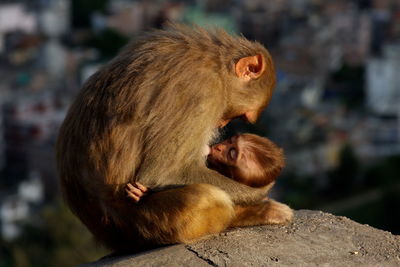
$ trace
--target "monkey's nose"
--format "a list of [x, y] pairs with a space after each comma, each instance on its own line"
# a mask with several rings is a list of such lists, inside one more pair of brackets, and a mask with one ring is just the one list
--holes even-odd
[[218, 145], [214, 145], [213, 147], [216, 151], [221, 152], [223, 150], [223, 146], [220, 144], [216, 144]]
[[256, 123], [256, 122], [258, 118], [258, 113], [255, 111], [248, 111], [247, 113], [246, 111], [244, 115], [243, 115], [246, 121], [252, 124]]

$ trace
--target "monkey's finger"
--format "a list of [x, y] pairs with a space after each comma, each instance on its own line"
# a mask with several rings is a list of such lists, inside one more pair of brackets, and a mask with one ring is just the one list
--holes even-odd
[[129, 183], [127, 185], [128, 188], [127, 189], [135, 193], [136, 194], [137, 194], [141, 195], [142, 191], [143, 190], [141, 190], [136, 186], [133, 185]]
[[131, 184], [131, 183], [127, 183], [127, 187], [132, 188], [136, 187]]
[[136, 201], [134, 202], [139, 202], [140, 199], [141, 198], [128, 190], [126, 190], [126, 191], [128, 195], [128, 197], [132, 198], [132, 199]]
[[147, 192], [148, 190], [148, 188], [141, 184], [137, 182], [135, 183], [137, 188], [138, 188], [143, 192]]
[[128, 193], [127, 197], [133, 199], [136, 203], [139, 202], [140, 198], [130, 193]]
[[141, 196], [143, 196], [143, 192], [139, 189], [138, 188], [131, 185], [128, 185], [129, 188], [125, 189], [132, 193], [140, 197]]

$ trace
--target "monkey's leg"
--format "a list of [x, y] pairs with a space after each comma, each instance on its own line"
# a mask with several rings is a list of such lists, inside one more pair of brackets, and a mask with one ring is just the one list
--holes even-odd
[[235, 206], [235, 213], [236, 215], [230, 226], [232, 227], [237, 226], [246, 226], [268, 224], [282, 224], [289, 223], [293, 218], [293, 212], [290, 207], [286, 205], [273, 200], [268, 200], [257, 205], [245, 206]]
[[186, 243], [192, 242], [206, 235], [218, 233], [227, 228], [230, 224], [235, 214], [234, 209], [234, 205], [227, 193], [216, 187], [208, 184], [193, 184], [178, 188], [152, 193], [141, 200], [137, 205], [135, 225], [139, 233], [147, 242], [159, 244]]

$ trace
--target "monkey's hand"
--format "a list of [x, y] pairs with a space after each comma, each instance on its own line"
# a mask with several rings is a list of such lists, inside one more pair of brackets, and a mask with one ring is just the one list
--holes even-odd
[[133, 185], [130, 183], [128, 183], [126, 188], [127, 196], [135, 201], [136, 203], [140, 201], [141, 198], [147, 194], [148, 190], [148, 188], [137, 182]]

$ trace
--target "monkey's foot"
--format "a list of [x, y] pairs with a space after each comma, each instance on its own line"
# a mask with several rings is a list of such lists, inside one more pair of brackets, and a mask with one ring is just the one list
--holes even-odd
[[268, 200], [265, 205], [266, 209], [264, 215], [264, 223], [267, 224], [285, 224], [291, 222], [293, 218], [293, 211], [290, 207], [285, 204], [272, 200]]
[[285, 224], [291, 222], [293, 218], [293, 212], [291, 208], [286, 205], [273, 200], [268, 199], [259, 204], [251, 206], [235, 206], [235, 213], [236, 215], [230, 226], [232, 227], [237, 226], [249, 226], [253, 225], [274, 224]]

